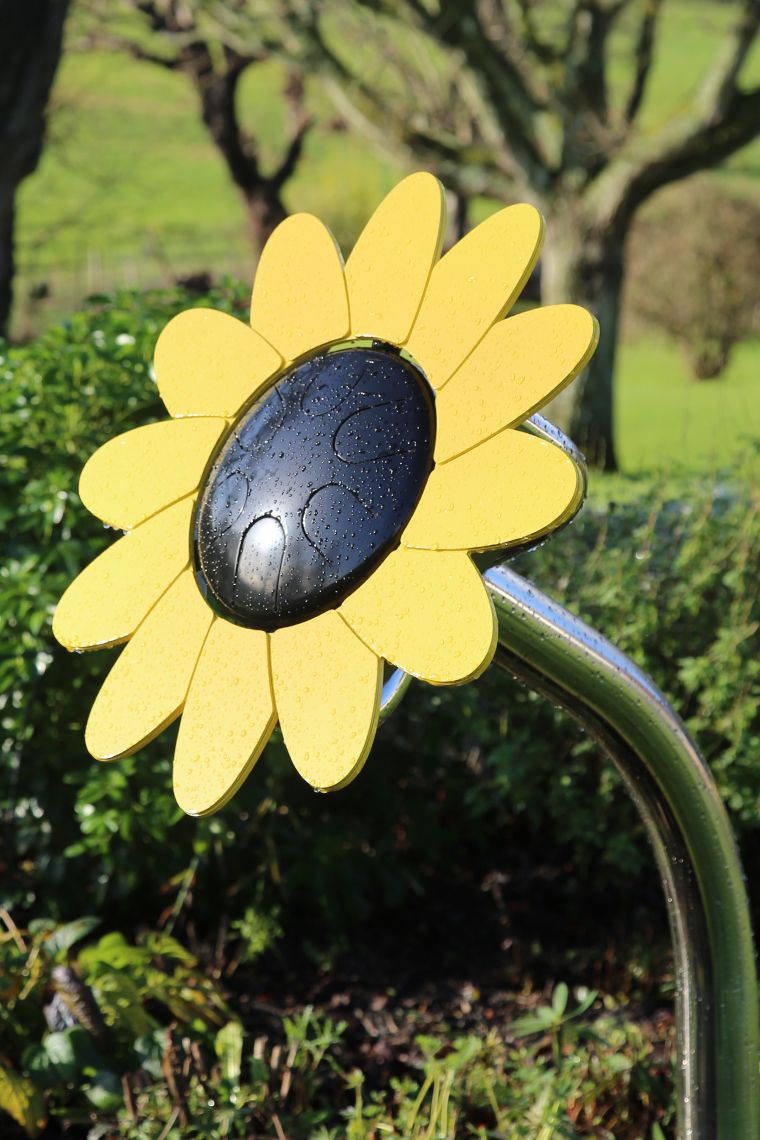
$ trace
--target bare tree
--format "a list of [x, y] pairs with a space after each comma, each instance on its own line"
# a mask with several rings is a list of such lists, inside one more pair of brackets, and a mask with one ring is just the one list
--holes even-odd
[[12, 300], [12, 289], [15, 266], [14, 241], [16, 194], [20, 183], [37, 168], [43, 146], [48, 98], [61, 54], [64, 23], [67, 15], [68, 0], [0, 0], [0, 336], [7, 336]]
[[311, 123], [303, 107], [303, 85], [299, 70], [292, 65], [283, 95], [290, 112], [291, 134], [278, 167], [269, 175], [263, 172], [259, 145], [243, 128], [238, 117], [237, 96], [241, 76], [249, 66], [271, 59], [273, 53], [291, 61], [298, 58], [302, 44], [275, 1], [225, 0], [221, 3], [194, 0], [79, 0], [79, 14], [86, 14], [84, 44], [126, 50], [136, 58], [187, 75], [198, 95], [203, 119], [245, 204], [254, 248], [260, 251], [273, 229], [288, 215], [282, 200], [283, 187], [296, 170]]
[[[613, 381], [626, 237], [637, 208], [660, 187], [721, 162], [760, 134], [760, 87], [743, 89], [739, 73], [760, 30], [760, 0], [739, 0], [733, 25], [690, 100], [652, 131], [640, 129], [640, 112], [655, 51], [663, 0], [438, 0], [325, 0], [312, 6], [311, 36], [332, 68], [331, 89], [344, 115], [408, 161], [427, 166], [459, 197], [484, 194], [506, 202], [531, 200], [547, 217], [547, 237], [542, 260], [542, 301], [582, 303], [597, 315], [601, 328], [601, 342], [588, 370], [553, 403], [553, 417], [581, 445], [592, 465], [612, 471], [616, 466], [613, 432]], [[609, 89], [611, 32], [628, 43], [628, 90]]]

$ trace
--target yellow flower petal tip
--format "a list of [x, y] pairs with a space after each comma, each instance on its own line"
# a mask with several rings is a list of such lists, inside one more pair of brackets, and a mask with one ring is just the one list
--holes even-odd
[[284, 739], [293, 763], [305, 780], [318, 790], [335, 790], [348, 784], [360, 771], [369, 753], [377, 729], [382, 683], [382, 660], [352, 632], [334, 609], [296, 626], [278, 629], [271, 636], [272, 672], [276, 706]]
[[434, 269], [413, 330], [406, 347], [412, 356], [419, 361], [434, 389], [440, 389], [486, 334], [495, 321], [501, 319], [518, 297], [538, 259], [544, 241], [545, 227], [541, 214], [530, 205], [517, 205], [503, 209], [483, 222], [460, 241], [444, 256]]
[[211, 627], [194, 674], [181, 720], [174, 760], [173, 775], [174, 793], [180, 807], [189, 815], [204, 816], [219, 810], [234, 794], [246, 778], [267, 743], [277, 719], [270, 676], [268, 637], [266, 633], [237, 626], [218, 618]]
[[200, 416], [231, 417], [256, 396], [282, 365], [280, 354], [260, 335], [232, 316], [213, 309], [197, 308], [180, 313], [169, 322], [158, 339], [154, 356], [156, 378], [161, 398], [173, 417]]
[[115, 543], [89, 565], [71, 584], [59, 602], [54, 616], [53, 633], [62, 645], [71, 650], [95, 649], [117, 644], [128, 639], [190, 561], [190, 532], [194, 506], [193, 498], [187, 498], [155, 516]]
[[434, 684], [460, 684], [477, 678], [491, 662], [497, 642], [497, 624], [493, 604], [481, 577], [466, 553], [406, 549], [402, 547], [388, 557], [366, 583], [358, 588], [342, 605], [339, 612], [366, 645], [390, 662], [415, 676]]
[[402, 538], [404, 546], [438, 550], [477, 550], [498, 549], [546, 534], [579, 507], [582, 486], [575, 463], [558, 447], [520, 431], [506, 430], [472, 450], [434, 469], [429, 478], [418, 507]]
[[192, 572], [188, 570], [182, 574], [144, 621], [111, 670], [94, 703], [86, 728], [85, 739], [88, 750], [97, 760], [111, 760], [130, 755], [153, 739], [181, 713], [203, 644], [214, 616], [200, 594]]
[[430, 174], [418, 173], [403, 180], [382, 202], [361, 234], [346, 264], [345, 274], [348, 291], [352, 335], [366, 335], [400, 345], [406, 341], [410, 333], [433, 267], [439, 259], [446, 225], [446, 194], [439, 181]]
[[439, 394], [436, 402], [437, 432], [435, 455], [436, 463], [444, 463], [508, 427], [520, 423], [551, 400], [577, 376], [589, 361], [598, 343], [599, 327], [594, 317], [583, 307], [572, 305], [560, 305], [534, 309], [496, 323]]
[[349, 333], [348, 305], [341, 253], [332, 234], [318, 219], [308, 214], [296, 214], [282, 222], [268, 240], [260, 258], [254, 282], [251, 307], [251, 325], [288, 360], [294, 360], [322, 345], [344, 339]]
[[172, 420], [151, 424], [126, 433], [106, 443], [87, 462], [80, 478], [79, 493], [84, 506], [107, 525], [126, 530], [131, 529], [166, 507], [197, 490], [209, 462], [209, 457], [227, 427], [225, 419], [200, 417], [181, 420]]

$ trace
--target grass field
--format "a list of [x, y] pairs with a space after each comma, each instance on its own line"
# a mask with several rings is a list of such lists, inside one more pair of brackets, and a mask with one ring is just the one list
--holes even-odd
[[[156, 284], [179, 274], [207, 270], [252, 279], [254, 264], [243, 206], [198, 115], [196, 97], [187, 80], [155, 66], [106, 52], [64, 57], [54, 92], [51, 137], [38, 172], [23, 184], [19, 200], [17, 301], [13, 329], [16, 336], [36, 329], [75, 306], [85, 294], [115, 287]], [[342, 243], [350, 246], [371, 211], [403, 173], [376, 158], [357, 136], [329, 129], [329, 109], [317, 94], [311, 99], [317, 124], [308, 138], [305, 159], [286, 189], [285, 199], [290, 210], [308, 210], [324, 218]], [[248, 69], [241, 88], [242, 117], [261, 140], [264, 166], [273, 166], [285, 134], [278, 91], [283, 79], [279, 66], [267, 64]], [[45, 281], [52, 294], [41, 306], [29, 301], [30, 289]]]
[[[153, 284], [172, 275], [208, 269], [250, 278], [254, 269], [243, 208], [199, 117], [196, 97], [186, 77], [120, 54], [68, 52], [64, 58], [54, 87], [50, 139], [38, 172], [26, 181], [20, 193], [18, 232], [19, 274], [14, 333], [26, 334], [73, 307], [84, 294], [119, 285]], [[315, 81], [308, 89], [308, 104], [316, 124], [308, 140], [304, 161], [284, 193], [290, 209], [314, 211], [332, 227], [341, 244], [349, 248], [374, 206], [406, 171], [377, 156], [355, 132], [332, 130], [336, 111]], [[733, 17], [736, 4], [700, 0], [667, 0], [642, 120], [650, 128], [686, 100]], [[245, 127], [260, 141], [264, 162], [272, 165], [284, 145], [286, 126], [280, 94], [284, 76], [279, 64], [267, 63], [247, 69], [240, 89], [240, 114]], [[628, 84], [623, 31], [612, 46], [609, 76], [618, 93]], [[754, 173], [760, 148], [756, 145], [739, 154], [731, 165]], [[746, 62], [745, 77], [760, 78], [760, 49]], [[30, 300], [29, 291], [45, 282], [52, 294], [42, 303]], [[489, 210], [488, 202], [475, 203], [474, 220]]]
[[[19, 200], [17, 301], [12, 332], [26, 336], [75, 308], [86, 294], [116, 288], [157, 284], [181, 274], [206, 270], [252, 279], [254, 266], [243, 207], [199, 118], [195, 95], [185, 77], [123, 56], [103, 52], [65, 55], [54, 89], [50, 139], [38, 172], [23, 184]], [[691, 383], [678, 350], [657, 339], [621, 345], [616, 404], [621, 467], [630, 474], [681, 464], [692, 470], [725, 462], [747, 434], [760, 436], [760, 347], [752, 343], [739, 349], [724, 379], [710, 383]], [[353, 132], [333, 129], [335, 110], [315, 83], [307, 96], [316, 124], [308, 139], [305, 157], [285, 193], [288, 208], [316, 213], [329, 224], [345, 249], [349, 248], [372, 209], [405, 172], [377, 155]], [[687, 98], [732, 19], [736, 5], [698, 0], [665, 0], [662, 30], [643, 113], [643, 124], [652, 128]], [[261, 144], [264, 164], [274, 165], [287, 131], [280, 94], [284, 74], [278, 64], [261, 64], [247, 70], [240, 90], [240, 118]], [[726, 172], [760, 173], [760, 144], [755, 143], [736, 156]], [[610, 63], [613, 86], [623, 88], [626, 70], [620, 36]], [[745, 78], [760, 80], [760, 48], [745, 65]], [[49, 299], [34, 300], [30, 293], [44, 282], [50, 291]], [[493, 203], [476, 202], [474, 221], [491, 210]]]
[[655, 336], [621, 345], [618, 366], [615, 414], [620, 466], [629, 474], [655, 470], [675, 470], [681, 467], [696, 471], [726, 465], [752, 439], [760, 439], [760, 343], [752, 341], [739, 345], [722, 379], [714, 381], [695, 381], [691, 379], [683, 357], [678, 348]]

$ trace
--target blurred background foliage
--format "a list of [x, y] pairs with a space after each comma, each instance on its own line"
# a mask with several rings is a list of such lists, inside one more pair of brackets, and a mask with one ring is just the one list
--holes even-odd
[[[451, 224], [447, 244], [506, 202], [533, 192], [480, 171], [502, 135], [483, 126], [477, 75], [454, 48], [417, 27], [400, 2], [377, 11], [352, 0], [321, 3], [179, 0], [77, 0], [71, 5], [64, 52], [48, 107], [46, 144], [37, 174], [21, 182], [17, 195], [17, 277], [11, 336], [25, 339], [71, 311], [89, 293], [153, 285], [210, 273], [251, 281], [261, 240], [283, 211], [307, 210], [326, 220], [347, 255], [368, 216], [389, 189], [409, 170], [429, 165], [448, 187]], [[700, 204], [687, 181], [657, 192], [636, 211], [627, 239], [628, 276], [615, 369], [614, 447], [618, 468], [631, 473], [678, 458], [696, 465], [727, 460], [736, 434], [759, 431], [753, 344], [758, 297], [756, 224], [737, 237], [737, 210], [757, 211], [757, 143], [751, 141], [723, 160], [705, 151], [698, 163], [719, 168], [703, 177]], [[690, 111], [702, 81], [731, 49], [732, 28], [741, 26], [743, 3], [692, 0], [650, 4], [629, 0], [603, 28], [609, 123], [584, 128], [605, 147], [624, 127], [615, 124], [640, 70], [641, 91], [634, 125], [643, 141]], [[721, 283], [721, 328], [713, 330], [710, 342], [744, 341], [738, 354], [712, 348], [709, 370], [717, 368], [726, 382], [706, 393], [689, 384], [708, 308], [716, 301], [699, 283], [701, 270], [688, 250], [712, 243], [710, 270]], [[760, 75], [749, 4], [741, 65], [742, 92]], [[570, 284], [559, 298], [555, 270], [531, 282], [530, 302], [572, 299]], [[541, 35], [553, 33], [550, 0], [537, 8]], [[660, 394], [666, 431], [649, 416], [653, 387]], [[729, 280], [744, 287], [742, 306], [733, 313]], [[665, 327], [661, 296], [680, 298]], [[726, 199], [734, 217], [714, 213]], [[567, 408], [552, 409], [566, 428]], [[430, 139], [437, 139], [444, 151], [432, 154]], [[649, 56], [641, 44], [649, 26]], [[673, 337], [685, 347], [673, 354]], [[550, 217], [551, 234], [562, 225]]]

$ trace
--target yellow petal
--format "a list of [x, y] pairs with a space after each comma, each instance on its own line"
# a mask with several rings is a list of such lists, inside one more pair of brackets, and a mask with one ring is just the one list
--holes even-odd
[[371, 748], [377, 727], [382, 686], [382, 661], [361, 642], [334, 610], [297, 625], [276, 630], [271, 636], [272, 673], [276, 706], [285, 743], [295, 767], [307, 782], [319, 790], [334, 790], [350, 782], [360, 771]]
[[559, 305], [532, 310], [496, 323], [436, 399], [437, 428], [435, 458], [437, 463], [442, 463], [482, 442], [506, 427], [520, 423], [552, 399], [579, 374], [591, 358], [598, 342], [599, 328], [595, 318], [581, 306]]
[[193, 572], [188, 569], [173, 585], [147, 617], [120, 656], [103, 684], [90, 713], [85, 736], [87, 748], [94, 757], [101, 760], [117, 759], [135, 752], [153, 739], [181, 713], [198, 659], [214, 615], [201, 596]]
[[156, 345], [154, 360], [157, 383], [162, 400], [172, 416], [233, 416], [259, 393], [282, 365], [282, 358], [263, 338], [240, 320], [217, 310], [197, 308], [184, 311], [172, 319], [162, 332]]
[[439, 259], [446, 221], [446, 200], [442, 184], [429, 173], [417, 173], [406, 178], [387, 195], [363, 230], [346, 264], [345, 273], [353, 335], [369, 335], [396, 344], [403, 344], [409, 335], [433, 267]]
[[402, 545], [433, 550], [480, 550], [503, 547], [546, 533], [570, 515], [580, 503], [583, 489], [576, 467], [560, 448], [520, 431], [505, 430], [484, 443], [432, 471], [415, 512], [402, 537]]
[[412, 333], [406, 346], [411, 355], [420, 363], [434, 389], [440, 389], [481, 340], [494, 322], [504, 316], [523, 288], [538, 258], [544, 238], [544, 222], [537, 210], [528, 205], [516, 205], [502, 210], [486, 220], [453, 247], [434, 268]]
[[80, 498], [89, 511], [108, 525], [121, 529], [131, 529], [159, 511], [196, 490], [210, 461], [211, 454], [227, 425], [225, 419], [200, 417], [181, 420], [169, 420], [137, 428], [109, 441], [95, 452], [83, 469], [79, 485]]
[[365, 583], [344, 602], [339, 612], [364, 642], [380, 656], [409, 673], [435, 684], [463, 683], [480, 675], [490, 662], [496, 647], [497, 627], [493, 605], [478, 571], [466, 553], [406, 549], [402, 547], [387, 558]]
[[345, 338], [349, 331], [348, 306], [341, 253], [332, 234], [318, 219], [308, 214], [297, 214], [288, 218], [279, 225], [267, 242], [258, 265], [254, 282], [251, 309], [251, 324], [288, 360], [293, 360], [324, 344]]
[[71, 584], [58, 604], [53, 623], [53, 631], [58, 641], [68, 649], [92, 649], [117, 644], [130, 638], [149, 612], [190, 561], [191, 524], [195, 500], [187, 498], [158, 514], [115, 543], [95, 559]]
[[277, 720], [270, 678], [267, 633], [243, 628], [217, 618], [209, 632], [191, 683], [180, 726], [173, 766], [174, 792], [179, 805], [188, 815], [203, 816], [219, 810], [238, 790], [262, 752]]

